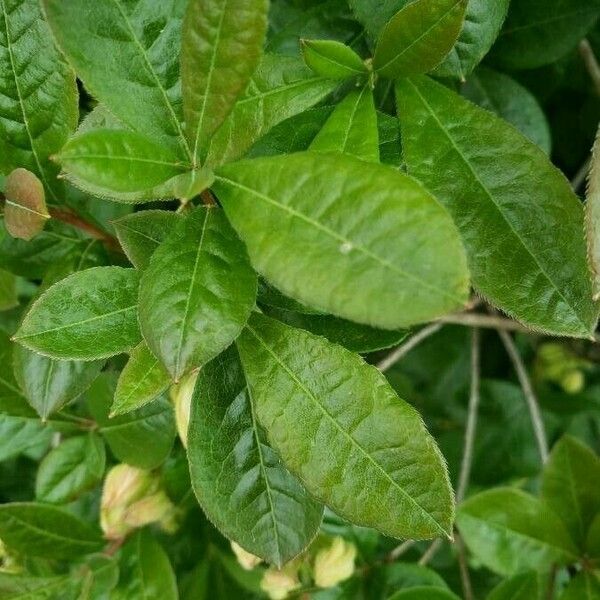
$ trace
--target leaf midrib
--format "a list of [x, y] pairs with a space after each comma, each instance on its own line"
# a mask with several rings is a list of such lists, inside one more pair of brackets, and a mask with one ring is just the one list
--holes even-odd
[[[449, 9], [436, 21], [426, 30], [409, 44], [399, 53], [385, 64], [375, 68], [376, 71], [381, 71], [387, 68], [390, 64], [395, 62], [400, 59], [403, 55], [419, 43], [433, 31], [444, 20], [453, 12], [458, 5], [464, 2], [464, 0], [457, 0], [453, 6]], [[409, 8], [412, 5], [407, 5], [405, 9]]]
[[173, 107], [159, 78], [148, 58], [146, 50], [136, 35], [132, 25], [119, 0], [111, 0], [117, 9], [126, 26], [132, 40], [140, 53], [147, 70], [154, 81], [163, 98], [165, 105], [170, 116], [170, 119], [178, 132], [179, 142], [189, 160], [192, 161], [191, 151], [189, 147], [185, 136], [178, 118], [174, 111]]
[[247, 324], [247, 329], [288, 375], [292, 380], [308, 398], [310, 398], [319, 409], [342, 435], [348, 439], [353, 447], [362, 455], [389, 481], [393, 488], [398, 490], [412, 505], [423, 513], [435, 526], [443, 535], [447, 537], [448, 533], [440, 523], [416, 500], [397, 483], [387, 472], [361, 445], [353, 436], [346, 431], [320, 402], [312, 392], [297, 378], [295, 374], [264, 341], [251, 326]]
[[493, 195], [481, 180], [469, 161], [462, 152], [451, 135], [444, 126], [431, 106], [410, 79], [405, 80], [412, 87], [424, 106], [435, 121], [439, 128], [446, 137], [455, 151], [471, 173], [476, 182], [491, 202], [525, 251], [531, 257], [541, 273], [550, 284], [573, 314], [580, 325], [582, 325], [585, 331], [589, 331], [589, 327], [583, 322], [575, 309], [563, 294], [559, 286], [555, 283], [542, 266], [537, 258], [525, 243], [518, 232], [504, 214], [503, 210], [496, 202]]
[[453, 303], [462, 304], [463, 299], [449, 293], [444, 289], [438, 288], [415, 275], [396, 266], [388, 261], [373, 253], [367, 248], [362, 245], [357, 243], [338, 233], [308, 216], [258, 191], [223, 176], [217, 175], [214, 178], [253, 195], [265, 201], [279, 209], [291, 215], [304, 221], [310, 225], [322, 231], [332, 238], [344, 244], [351, 244], [352, 248], [361, 252], [366, 256], [383, 267], [402, 277], [406, 278], [431, 291], [444, 297], [451, 299]]
[[146, 163], [164, 166], [168, 166], [173, 167], [178, 170], [185, 171], [186, 169], [183, 163], [166, 161], [156, 159], [121, 155], [95, 154], [66, 154], [62, 156], [63, 160], [101, 160], [114, 161], [133, 162]]
[[128, 311], [137, 309], [137, 304], [134, 305], [92, 317], [76, 322], [63, 325], [42, 331], [23, 335], [15, 335], [13, 339], [16, 341], [36, 337], [50, 333], [84, 325], [91, 322], [110, 317]]

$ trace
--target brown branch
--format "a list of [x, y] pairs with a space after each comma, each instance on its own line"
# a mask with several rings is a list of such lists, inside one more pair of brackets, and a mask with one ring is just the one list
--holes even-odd
[[94, 225], [84, 220], [72, 211], [60, 208], [49, 207], [49, 213], [52, 218], [68, 224], [85, 232], [92, 237], [101, 241], [110, 249], [122, 253], [123, 251], [117, 239]]

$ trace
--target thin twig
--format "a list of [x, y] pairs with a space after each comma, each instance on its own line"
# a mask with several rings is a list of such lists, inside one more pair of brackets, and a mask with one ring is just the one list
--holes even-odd
[[471, 371], [470, 394], [462, 460], [456, 495], [456, 503], [460, 504], [464, 498], [468, 485], [471, 471], [473, 456], [473, 451], [477, 422], [477, 417], [480, 395], [480, 337], [478, 328], [473, 328], [471, 336]]
[[442, 538], [438, 538], [433, 541], [427, 550], [422, 556], [418, 563], [421, 566], [426, 566], [439, 550], [441, 547], [443, 540]]
[[498, 333], [512, 362], [527, 402], [535, 436], [537, 443], [542, 463], [546, 463], [548, 458], [549, 451], [545, 428], [541, 414], [538, 401], [534, 391], [526, 369], [515, 344], [512, 338], [507, 331], [499, 329]]
[[402, 543], [393, 549], [386, 557], [386, 562], [393, 562], [397, 559], [404, 554], [414, 546], [416, 542], [413, 540], [407, 540]]
[[464, 596], [464, 600], [473, 600], [474, 597], [468, 567], [466, 556], [466, 550], [461, 537], [456, 533], [455, 539], [458, 555], [458, 560], [460, 573]]
[[119, 252], [123, 251], [117, 239], [94, 225], [84, 220], [72, 211], [59, 208], [49, 207], [48, 212], [52, 218], [63, 222], [73, 226], [85, 232], [90, 236], [103, 242], [110, 248]]
[[509, 331], [515, 331], [532, 334], [536, 333], [517, 322], [503, 317], [491, 315], [486, 315], [478, 313], [457, 313], [442, 317], [436, 322], [447, 324], [453, 324], [472, 327], [476, 327], [492, 329], [501, 329]]
[[595, 55], [592, 47], [588, 40], [589, 39], [583, 39], [579, 45], [579, 51], [587, 69], [595, 89], [596, 93], [600, 96], [600, 65]]
[[434, 334], [442, 328], [444, 324], [440, 322], [435, 322], [425, 327], [415, 334], [406, 342], [400, 346], [376, 365], [383, 372], [387, 371], [413, 349], [425, 340]]

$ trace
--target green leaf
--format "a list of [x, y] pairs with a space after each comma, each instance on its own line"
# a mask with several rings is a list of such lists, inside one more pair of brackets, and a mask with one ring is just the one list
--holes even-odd
[[573, 577], [563, 592], [559, 597], [559, 600], [600, 600], [600, 578], [596, 572], [582, 571]]
[[595, 515], [587, 533], [585, 546], [586, 552], [590, 557], [596, 558], [600, 557], [600, 512]]
[[15, 347], [4, 332], [0, 332], [0, 364], [5, 366], [0, 373], [0, 463], [31, 448], [42, 445], [50, 441], [53, 431], [43, 424], [24, 398], [10, 366], [13, 361], [13, 351]]
[[104, 473], [105, 461], [105, 450], [103, 441], [95, 434], [91, 433], [68, 439], [49, 452], [40, 464], [37, 474], [35, 487], [36, 499], [42, 502], [57, 504], [65, 504], [76, 499], [84, 492], [96, 486], [101, 480]]
[[15, 346], [13, 363], [15, 376], [27, 400], [39, 415], [41, 419], [45, 420], [53, 413], [59, 410], [82, 394], [99, 374], [105, 361], [65, 361], [48, 358], [21, 346]]
[[365, 64], [358, 54], [350, 47], [340, 42], [332, 40], [303, 40], [301, 42], [301, 46], [305, 63], [317, 74], [324, 77], [343, 80], [349, 78], [369, 74]]
[[22, 275], [28, 278], [39, 279], [43, 277], [48, 267], [57, 263], [74, 252], [83, 251], [90, 242], [89, 238], [84, 238], [83, 234], [71, 227], [62, 223], [51, 220], [42, 232], [29, 242], [15, 239], [6, 234], [3, 219], [0, 223], [0, 266], [5, 269], [17, 275]]
[[540, 587], [538, 583], [538, 575], [534, 572], [527, 572], [515, 576], [502, 582], [491, 591], [485, 600], [534, 600], [539, 598], [540, 594]]
[[11, 172], [5, 180], [5, 196], [4, 215], [6, 230], [14, 237], [28, 241], [41, 232], [49, 216], [46, 206], [44, 189], [42, 183], [33, 173], [22, 168], [18, 168]]
[[416, 539], [450, 535], [453, 519], [453, 499], [444, 460], [416, 411], [397, 396], [379, 371], [354, 354], [319, 337], [290, 327], [255, 313], [237, 343], [258, 420], [265, 429], [270, 443], [279, 454], [287, 467], [299, 478], [310, 493], [352, 523], [372, 527], [389, 536]]
[[491, 48], [499, 33], [508, 11], [510, 0], [469, 0], [467, 7], [463, 27], [456, 43], [448, 56], [435, 70], [435, 76], [450, 77], [463, 81], [481, 61]]
[[75, 273], [53, 285], [34, 302], [24, 319], [14, 339], [19, 343], [32, 350], [53, 358], [71, 360], [90, 360], [104, 358], [131, 350], [140, 340], [137, 313], [138, 274], [135, 270], [116, 267], [98, 267]]
[[57, 42], [88, 90], [128, 127], [171, 148], [182, 158], [192, 159], [183, 133], [179, 62], [181, 31], [186, 0], [96, 0], [91, 4], [86, 0], [41, 0]]
[[583, 547], [587, 531], [595, 515], [600, 508], [600, 490], [596, 484], [600, 477], [600, 460], [593, 451], [574, 438], [566, 435], [554, 447], [542, 474], [541, 497], [565, 523], [572, 537], [579, 547]]
[[387, 23], [397, 12], [408, 4], [411, 0], [347, 0], [355, 17], [365, 28], [372, 38], [377, 38]]
[[456, 229], [447, 214], [429, 193], [414, 180], [390, 167], [367, 163], [348, 156], [311, 153], [300, 153], [288, 156], [254, 159], [223, 167], [219, 170], [214, 188], [230, 221], [246, 245], [254, 267], [285, 294], [313, 307], [347, 319], [386, 329], [396, 329], [435, 318], [462, 305], [467, 298], [468, 278], [463, 250]]
[[125, 202], [140, 202], [155, 199], [173, 197], [173, 193], [165, 183], [185, 171], [186, 167], [171, 150], [163, 145], [135, 132], [101, 129], [77, 136], [69, 141], [56, 158], [63, 168], [69, 181], [79, 188], [91, 194]]
[[592, 151], [592, 160], [589, 172], [585, 213], [586, 234], [588, 249], [588, 257], [593, 276], [593, 281], [594, 299], [600, 298], [600, 126]]
[[177, 582], [169, 558], [161, 546], [148, 531], [139, 531], [131, 538], [123, 548], [119, 563], [120, 569], [118, 582], [110, 597], [115, 600], [130, 600], [134, 598], [138, 600], [178, 600]]
[[144, 210], [123, 217], [113, 222], [114, 227], [120, 243], [132, 264], [139, 270], [143, 270], [149, 265], [151, 256], [161, 243], [166, 239], [170, 232], [183, 217], [179, 214], [171, 211], [153, 210]]
[[546, 154], [550, 154], [552, 140], [549, 125], [545, 115], [535, 96], [528, 90], [513, 79], [503, 74], [481, 66], [469, 78], [461, 92], [463, 96], [482, 107], [496, 114], [517, 128], [523, 135], [542, 148]]
[[211, 140], [207, 153], [206, 163], [213, 167], [241, 158], [259, 138], [280, 122], [304, 111], [323, 99], [333, 91], [337, 85], [336, 81], [322, 77], [315, 77], [299, 58], [265, 55], [245, 92], [238, 101], [235, 107]]
[[99, 550], [102, 545], [100, 532], [72, 514], [52, 506], [30, 502], [10, 503], [0, 505], [0, 538], [7, 547], [22, 553], [29, 557], [39, 557], [57, 559], [72, 559]]
[[468, 0], [416, 0], [403, 8], [386, 24], [380, 36], [374, 53], [373, 66], [376, 72], [385, 77], [392, 79], [428, 72], [441, 63], [451, 50], [461, 31]]
[[322, 152], [333, 152], [346, 153], [366, 161], [379, 162], [379, 146], [377, 118], [372, 92], [369, 86], [365, 86], [361, 91], [351, 91], [343, 101], [339, 103], [323, 127], [311, 143], [310, 150]]
[[175, 421], [172, 406], [166, 397], [160, 397], [151, 404], [117, 417], [109, 418], [109, 413], [113, 400], [117, 381], [115, 375], [106, 373], [101, 375], [93, 384], [87, 394], [89, 410], [97, 422], [101, 433], [115, 457], [120, 461], [142, 469], [155, 469], [169, 456], [176, 433]]
[[209, 361], [231, 344], [241, 331], [255, 303], [257, 288], [257, 278], [251, 267], [244, 247], [226, 220], [222, 210], [212, 207], [200, 207], [177, 225], [153, 255], [141, 279], [139, 320], [144, 337], [152, 353], [160, 359], [174, 380], [178, 380], [187, 372]]
[[448, 590], [429, 586], [418, 586], [404, 590], [401, 590], [389, 597], [387, 600], [460, 600], [457, 596]]
[[113, 404], [111, 410], [111, 416], [126, 413], [139, 408], [151, 402], [161, 395], [168, 387], [171, 381], [170, 377], [160, 362], [150, 351], [145, 342], [141, 342], [137, 347], [132, 350], [129, 360], [121, 372], [117, 385]]
[[514, 488], [499, 488], [486, 491], [470, 498], [458, 508], [457, 523], [462, 537], [470, 550], [482, 564], [498, 574], [510, 576], [529, 569], [540, 571], [549, 571], [553, 563], [561, 565], [573, 563], [577, 560], [577, 550], [560, 518], [548, 507], [533, 496]]
[[[532, 328], [553, 334], [589, 337], [595, 326], [598, 310], [593, 303], [583, 235], [583, 213], [581, 205], [564, 176], [549, 161], [542, 151], [503, 121], [463, 99], [439, 84], [425, 78], [397, 82], [398, 111], [401, 116], [403, 149], [409, 172], [420, 179], [451, 213], [461, 232], [466, 247], [475, 287], [489, 301]], [[507, 285], [507, 281], [518, 281], [519, 285]]]
[[267, 306], [265, 313], [291, 326], [325, 337], [332, 343], [341, 345], [351, 351], [364, 354], [381, 350], [400, 344], [407, 335], [407, 330], [392, 331], [375, 328], [359, 324], [329, 315], [309, 314], [283, 309], [275, 309]]
[[3, 571], [0, 575], [0, 597], [5, 600], [80, 600], [80, 589], [72, 582], [68, 576], [54, 576], [42, 577], [20, 574], [4, 573]]
[[52, 36], [42, 14], [38, 0], [2, 0], [0, 7], [0, 92], [2, 98], [2, 118], [0, 122], [0, 172], [7, 173], [19, 167], [23, 167], [35, 173], [41, 180], [53, 199], [58, 200], [60, 187], [56, 180], [57, 168], [49, 162], [49, 156], [61, 148], [77, 125], [78, 115], [78, 96], [74, 74], [55, 48]]
[[568, 54], [593, 27], [600, 14], [600, 0], [512, 0], [507, 18], [500, 36], [494, 46], [492, 54], [495, 63], [505, 69], [531, 69], [552, 63]]
[[199, 375], [194, 393], [188, 438], [188, 456], [193, 487], [198, 501], [210, 520], [224, 534], [253, 554], [279, 566], [287, 562], [302, 552], [317, 534], [322, 517], [323, 507], [312, 499], [295, 477], [288, 472], [273, 449], [266, 442], [264, 432], [257, 422], [252, 399], [249, 395], [237, 352], [232, 348], [203, 368]]
[[17, 292], [17, 281], [15, 276], [11, 273], [0, 269], [0, 312], [12, 309], [19, 305], [19, 302]]
[[267, 27], [268, 0], [206, 0], [189, 2], [183, 27], [181, 55], [181, 68], [186, 132], [196, 160], [201, 160], [212, 136], [231, 111], [237, 100], [247, 86], [260, 60]]

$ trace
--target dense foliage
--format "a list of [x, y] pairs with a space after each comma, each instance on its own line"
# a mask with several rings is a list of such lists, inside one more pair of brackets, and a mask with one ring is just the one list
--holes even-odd
[[596, 342], [600, 289], [600, 152], [591, 153], [600, 117], [600, 0], [0, 0], [0, 599], [191, 600], [312, 598], [316, 600], [600, 600], [600, 352]]

